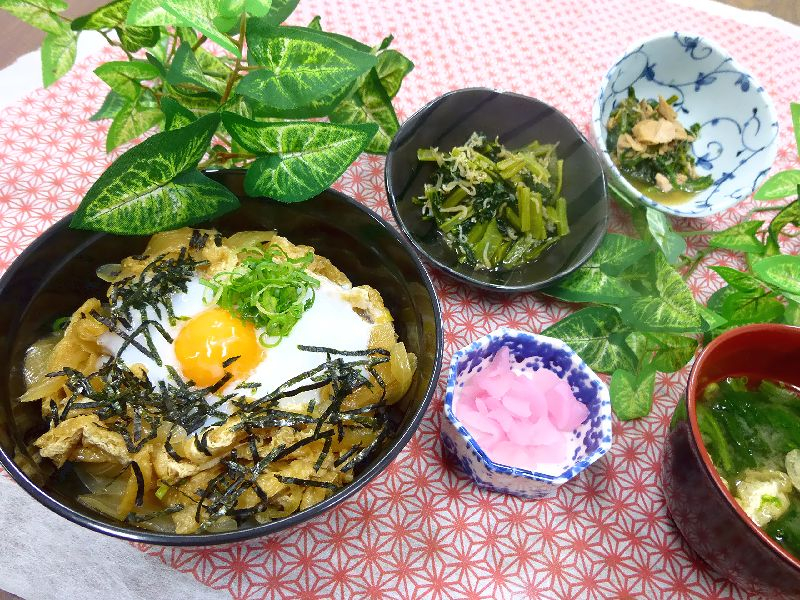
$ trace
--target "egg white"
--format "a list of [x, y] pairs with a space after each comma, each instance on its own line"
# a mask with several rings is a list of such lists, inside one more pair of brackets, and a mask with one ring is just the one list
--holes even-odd
[[[259, 384], [256, 391], [248, 391], [248, 395], [259, 397], [273, 391], [287, 381], [322, 364], [328, 359], [325, 354], [299, 350], [298, 345], [331, 347], [340, 350], [362, 350], [368, 348], [372, 325], [356, 313], [346, 296], [350, 289], [334, 283], [326, 278], [315, 274], [321, 285], [316, 291], [314, 303], [302, 316], [287, 336], [280, 340], [276, 346], [263, 349], [262, 359], [244, 380], [232, 381], [222, 389], [226, 393], [240, 383]], [[173, 326], [170, 322], [162, 306], [160, 316], [152, 306], [146, 309], [146, 319], [158, 322], [174, 341], [182, 327], [192, 318], [214, 306], [210, 301], [212, 295], [210, 290], [195, 277], [187, 282], [187, 291], [171, 295], [173, 311], [178, 320]], [[157, 364], [152, 358], [130, 344], [118, 356], [125, 365], [141, 364], [149, 380], [154, 386], [161, 382], [172, 382], [168, 367], [172, 367], [182, 376], [181, 366], [173, 346], [153, 325], [147, 325], [147, 330], [162, 364]], [[311, 401], [319, 399], [319, 390], [313, 390], [280, 400], [280, 409], [302, 412]], [[112, 331], [99, 336], [99, 344], [109, 356], [117, 355], [124, 342], [123, 338]], [[142, 324], [142, 315], [137, 311], [132, 311], [131, 331]], [[264, 331], [257, 328], [256, 332], [260, 339]], [[144, 334], [136, 338], [144, 342]], [[209, 402], [216, 399], [211, 395]]]

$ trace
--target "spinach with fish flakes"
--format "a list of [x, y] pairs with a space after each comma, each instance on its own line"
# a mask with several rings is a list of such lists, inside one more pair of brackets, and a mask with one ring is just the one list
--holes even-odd
[[667, 193], [676, 190], [692, 193], [705, 189], [713, 183], [712, 176], [700, 176], [696, 169], [696, 160], [692, 153], [691, 144], [699, 135], [700, 125], [696, 123], [686, 129], [678, 122], [676, 110], [672, 107], [678, 97], [673, 96], [666, 100], [661, 96], [656, 100], [637, 99], [632, 86], [628, 91], [628, 96], [614, 108], [607, 123], [607, 148], [614, 162], [626, 176], [652, 186], [660, 192]]
[[448, 154], [432, 148], [418, 150], [418, 160], [438, 163], [433, 182], [425, 185], [424, 194], [414, 200], [421, 206], [424, 220], [434, 220], [447, 245], [456, 253], [458, 261], [480, 270], [502, 270], [511, 269], [534, 259], [569, 232], [566, 201], [562, 195], [563, 161], [557, 158], [555, 145], [541, 144], [535, 141], [518, 150], [508, 150], [496, 139], [492, 141], [482, 134], [473, 133], [465, 145], [453, 148]]

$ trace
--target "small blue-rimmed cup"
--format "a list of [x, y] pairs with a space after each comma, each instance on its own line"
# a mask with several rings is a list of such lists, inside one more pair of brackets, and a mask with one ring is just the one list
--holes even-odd
[[[500, 328], [455, 353], [452, 357], [444, 405], [445, 418], [442, 422], [441, 437], [445, 450], [456, 459], [461, 467], [478, 485], [495, 491], [532, 499], [546, 498], [554, 495], [558, 487], [576, 476], [605, 454], [612, 445], [612, 425], [609, 389], [567, 344], [558, 339], [508, 328]], [[533, 464], [530, 470], [498, 464], [489, 459], [465, 426], [455, 416], [454, 406], [459, 402], [459, 395], [468, 374], [481, 369], [503, 346], [508, 347], [512, 358], [524, 369], [549, 369], [569, 383], [576, 398], [589, 408], [588, 418], [570, 435], [570, 459], [546, 472], [538, 472]]]
[[[638, 41], [618, 59], [604, 76], [592, 110], [592, 136], [611, 183], [627, 198], [666, 213], [681, 217], [706, 217], [730, 208], [753, 193], [765, 179], [776, 156], [778, 143], [778, 118], [771, 99], [753, 75], [714, 42], [701, 36], [677, 32], [666, 32]], [[638, 98], [677, 97], [674, 107], [682, 124], [687, 127], [695, 123], [702, 125], [699, 137], [692, 145], [700, 175], [710, 174], [715, 182], [680, 205], [666, 205], [637, 190], [622, 174], [612, 160], [606, 147], [607, 121], [614, 107], [627, 96], [629, 86], [634, 88]]]

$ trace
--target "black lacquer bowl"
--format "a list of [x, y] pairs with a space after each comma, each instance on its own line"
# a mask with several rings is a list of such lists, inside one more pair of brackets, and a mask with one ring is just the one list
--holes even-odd
[[243, 172], [225, 171], [209, 174], [229, 188], [243, 200], [241, 209], [200, 226], [215, 227], [227, 235], [241, 230], [274, 229], [294, 242], [311, 245], [343, 271], [355, 285], [368, 284], [379, 290], [394, 318], [396, 330], [410, 352], [417, 354], [419, 364], [409, 391], [393, 408], [391, 415], [395, 428], [381, 451], [357, 473], [354, 481], [322, 502], [287, 518], [226, 533], [186, 535], [152, 533], [108, 518], [81, 505], [75, 498], [86, 490], [67, 466], [55, 472], [47, 459], [37, 458], [32, 442], [46, 429], [38, 403], [19, 404], [16, 400], [23, 391], [22, 365], [25, 350], [49, 330], [54, 319], [72, 313], [87, 297], [104, 297], [107, 285], [95, 276], [96, 267], [142, 251], [148, 238], [107, 235], [69, 229], [68, 218], [58, 222], [23, 252], [0, 281], [0, 364], [9, 366], [0, 371], [0, 464], [39, 502], [71, 521], [100, 532], [128, 540], [167, 545], [202, 545], [234, 542], [273, 533], [305, 521], [343, 501], [380, 473], [397, 455], [416, 430], [435, 391], [441, 363], [442, 342], [441, 321], [437, 300], [427, 273], [409, 244], [379, 216], [342, 194], [329, 190], [303, 204], [284, 204], [264, 199], [247, 199], [242, 187]]
[[[486, 289], [504, 292], [516, 292], [538, 290], [552, 284], [576, 269], [588, 259], [600, 243], [606, 231], [609, 207], [605, 178], [599, 157], [589, 142], [564, 114], [542, 101], [522, 95], [483, 88], [469, 88], [446, 93], [422, 108], [403, 124], [390, 146], [385, 167], [385, 182], [391, 209], [403, 232], [422, 255], [455, 278]], [[472, 133], [478, 131], [498, 140], [510, 149], [516, 149], [536, 140], [546, 144], [558, 143], [557, 157], [564, 159], [563, 195], [566, 199], [570, 233], [535, 260], [512, 270], [500, 271], [481, 271], [457, 262], [456, 255], [444, 242], [433, 221], [423, 221], [420, 209], [411, 199], [423, 194], [424, 183], [429, 182], [436, 165], [416, 160], [418, 148], [437, 147], [444, 152], [465, 143]]]

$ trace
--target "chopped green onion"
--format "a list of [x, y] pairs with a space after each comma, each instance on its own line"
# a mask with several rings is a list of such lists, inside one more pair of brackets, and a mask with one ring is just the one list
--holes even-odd
[[[250, 322], [263, 331], [259, 339], [264, 346], [275, 346], [284, 338], [314, 302], [314, 292], [320, 285], [319, 280], [304, 270], [314, 261], [312, 252], [298, 258], [290, 258], [279, 246], [271, 245], [265, 249], [254, 247], [243, 250], [240, 262], [232, 271], [220, 273], [202, 283], [214, 290], [214, 302], [245, 321]], [[275, 342], [269, 343], [270, 337], [278, 337]]]

